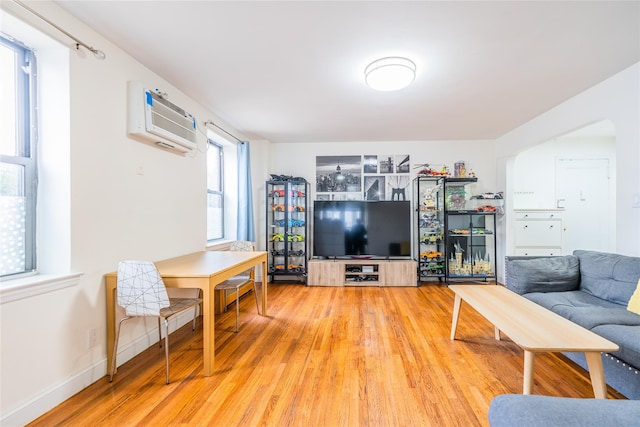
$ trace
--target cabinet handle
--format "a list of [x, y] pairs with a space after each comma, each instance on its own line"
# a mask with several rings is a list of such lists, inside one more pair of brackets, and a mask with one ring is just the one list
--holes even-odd
[[551, 229], [555, 226], [551, 225], [550, 224], [549, 229]]
[[524, 229], [528, 228], [528, 225], [524, 225], [523, 229], [524, 227]]

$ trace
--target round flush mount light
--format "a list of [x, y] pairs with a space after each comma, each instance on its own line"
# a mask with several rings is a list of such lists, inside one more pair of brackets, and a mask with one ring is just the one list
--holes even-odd
[[416, 74], [416, 66], [414, 62], [404, 57], [386, 57], [377, 60], [368, 65], [365, 69], [365, 81], [367, 85], [373, 89], [381, 91], [393, 91], [401, 89], [408, 86], [414, 81]]

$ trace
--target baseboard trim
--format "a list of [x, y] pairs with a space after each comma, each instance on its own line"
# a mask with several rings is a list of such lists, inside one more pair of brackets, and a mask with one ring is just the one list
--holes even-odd
[[[22, 404], [1, 414], [0, 419], [0, 425], [4, 427], [13, 427], [23, 426], [31, 422], [95, 382], [105, 377], [108, 372], [106, 354], [102, 359], [67, 379], [48, 388]], [[119, 346], [117, 357], [117, 365], [121, 365], [158, 342], [158, 327], [149, 331], [132, 342]], [[193, 311], [189, 310], [176, 316], [176, 321], [170, 321], [170, 333], [193, 321]]]

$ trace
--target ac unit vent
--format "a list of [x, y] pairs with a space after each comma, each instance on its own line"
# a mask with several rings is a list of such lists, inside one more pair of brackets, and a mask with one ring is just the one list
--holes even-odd
[[182, 108], [163, 98], [155, 92], [145, 89], [140, 82], [128, 82], [128, 133], [135, 138], [148, 142], [152, 142], [161, 147], [173, 149], [185, 153], [195, 149], [197, 142], [196, 119]]

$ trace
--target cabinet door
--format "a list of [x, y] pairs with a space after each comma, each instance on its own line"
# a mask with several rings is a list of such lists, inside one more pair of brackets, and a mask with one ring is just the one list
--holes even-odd
[[447, 217], [447, 272], [449, 277], [475, 277], [486, 278], [495, 276], [495, 218], [494, 214], [474, 213], [463, 214], [459, 213], [449, 213]]
[[344, 270], [344, 264], [328, 260], [310, 260], [308, 266], [308, 286], [343, 286], [345, 281]]
[[516, 222], [515, 238], [517, 247], [561, 247], [562, 243], [562, 224], [560, 220], [525, 220]]
[[397, 261], [386, 262], [381, 265], [383, 275], [381, 279], [382, 286], [417, 286], [416, 266], [413, 261], [405, 261], [395, 260]]
[[288, 192], [285, 198], [287, 206], [286, 212], [287, 216], [287, 221], [286, 225], [288, 238], [287, 250], [288, 262], [287, 267], [290, 272], [301, 273], [306, 273], [306, 242], [307, 238], [306, 209], [306, 181], [300, 182], [289, 183], [288, 188]]
[[416, 256], [418, 260], [418, 274], [420, 278], [427, 278], [432, 277], [439, 278], [445, 275], [444, 242], [444, 195], [442, 183], [442, 179], [438, 178], [418, 177], [415, 182], [417, 199], [416, 220], [418, 234]]

